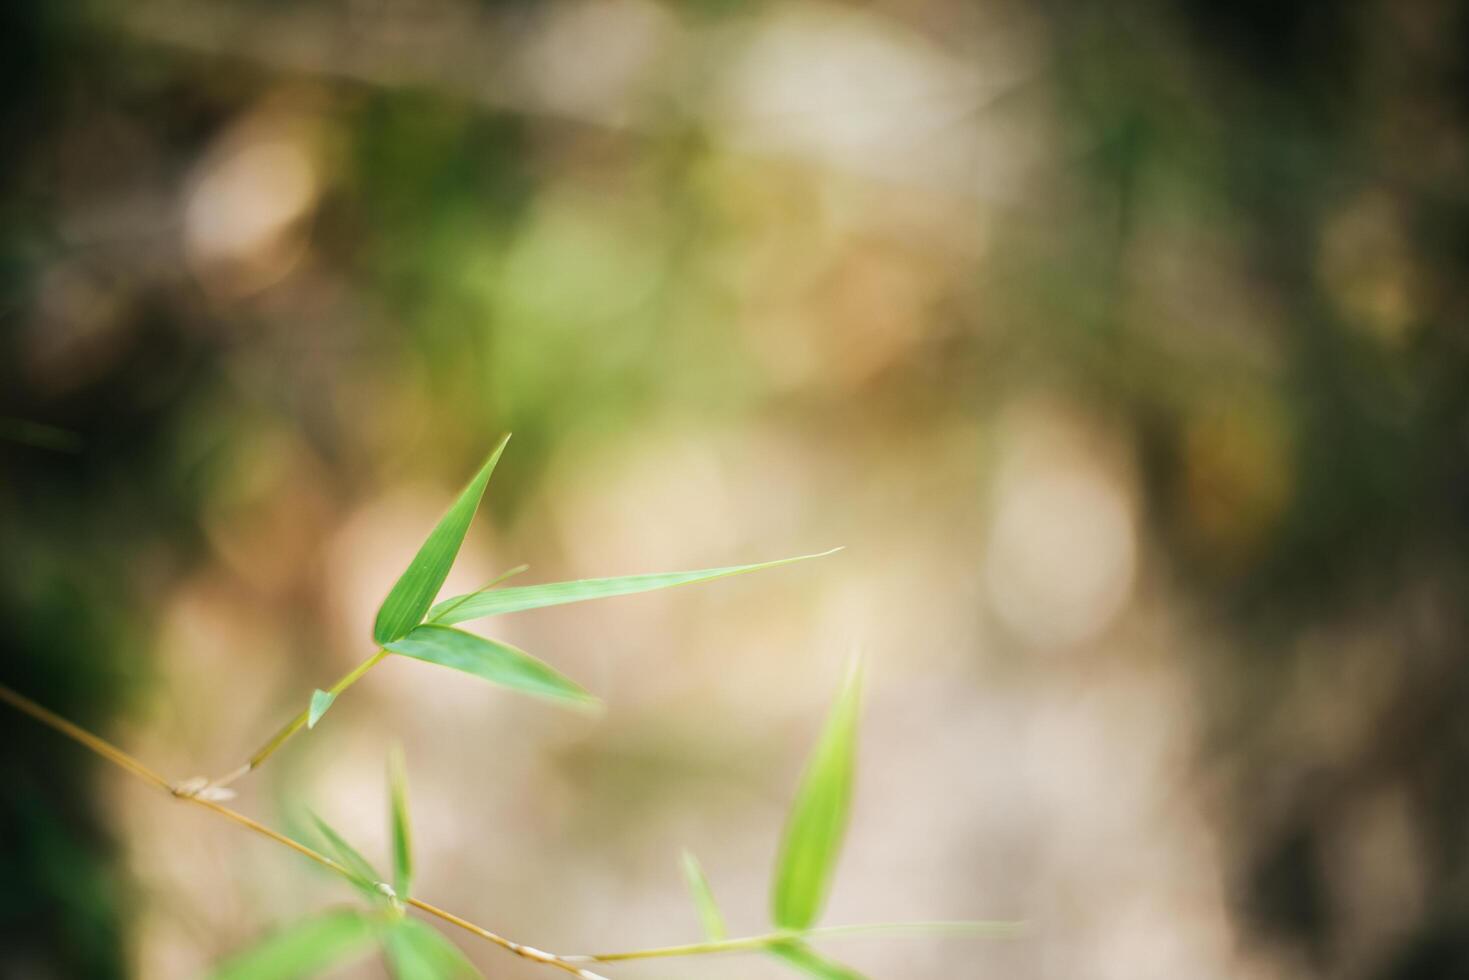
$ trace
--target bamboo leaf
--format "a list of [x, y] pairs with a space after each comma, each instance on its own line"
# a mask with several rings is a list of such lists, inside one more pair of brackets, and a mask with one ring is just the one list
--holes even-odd
[[374, 923], [369, 916], [354, 910], [340, 910], [294, 924], [267, 937], [252, 948], [231, 958], [211, 974], [212, 980], [296, 980], [319, 972], [371, 944], [375, 933]]
[[857, 729], [861, 696], [861, 664], [854, 660], [841, 690], [833, 706], [820, 739], [809, 760], [788, 819], [776, 868], [772, 911], [777, 927], [804, 931], [814, 923], [823, 907], [845, 832], [851, 799]]
[[863, 975], [821, 955], [804, 943], [789, 942], [775, 945], [769, 948], [770, 954], [810, 976], [826, 980], [866, 980]]
[[597, 700], [582, 688], [539, 660], [508, 644], [444, 626], [426, 625], [417, 627], [404, 638], [386, 645], [391, 652], [452, 668], [524, 693], [586, 705], [595, 704]]
[[396, 924], [386, 937], [384, 949], [396, 980], [460, 980], [464, 978], [481, 978], [481, 974], [459, 948], [435, 929], [416, 919], [406, 918]]
[[389, 778], [391, 802], [391, 833], [393, 852], [394, 888], [400, 898], [406, 899], [409, 895], [413, 871], [411, 833], [408, 808], [405, 766], [401, 746], [395, 745], [389, 756]]
[[433, 530], [380, 607], [374, 627], [374, 640], [381, 645], [400, 639], [421, 622], [443, 584], [455, 559], [495, 467], [509, 439], [507, 434], [495, 448], [484, 465]]
[[530, 566], [523, 563], [508, 570], [475, 591], [440, 602], [433, 607], [425, 621], [427, 624], [459, 622], [450, 618], [452, 612], [465, 602], [499, 586], [504, 582], [529, 570]]
[[712, 942], [726, 939], [727, 933], [723, 917], [716, 903], [706, 877], [696, 857], [686, 849], [683, 853], [683, 868], [688, 887], [699, 915], [706, 938]]
[[333, 828], [314, 812], [310, 814], [332, 857], [351, 875], [352, 883], [365, 894], [380, 901], [386, 897], [378, 886], [383, 881], [382, 877], [372, 865]]
[[334, 693], [318, 689], [313, 692], [310, 702], [307, 724], [308, 729], [313, 729], [338, 696]]
[[822, 553], [794, 557], [761, 563], [690, 571], [579, 580], [538, 585], [483, 590], [446, 600], [430, 609], [429, 622], [448, 625], [484, 617], [588, 600], [633, 594], [700, 582], [771, 568], [829, 555], [841, 550], [837, 548]]

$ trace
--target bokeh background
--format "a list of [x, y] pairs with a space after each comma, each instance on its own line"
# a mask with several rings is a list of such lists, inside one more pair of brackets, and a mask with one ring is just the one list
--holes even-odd
[[[680, 848], [698, 852], [737, 931], [760, 931], [783, 810], [848, 653], [863, 648], [872, 667], [855, 816], [827, 921], [1013, 916], [1031, 923], [1021, 939], [855, 939], [829, 950], [877, 978], [1437, 978], [1469, 975], [1469, 8], [1456, 2], [1029, 3], [1016, 0], [476, 3], [465, 0], [95, 0], [0, 7], [0, 644], [0, 680], [107, 734], [174, 777], [225, 771], [366, 652], [373, 610], [423, 536], [502, 430], [516, 433], [449, 587], [471, 587], [524, 560], [528, 581], [705, 567], [848, 546], [839, 556], [709, 585], [518, 615], [476, 626], [541, 655], [606, 698], [602, 717], [572, 715], [424, 664], [388, 662], [341, 699], [326, 722], [241, 786], [243, 810], [295, 828], [309, 805], [379, 856], [385, 852], [383, 759], [394, 738], [406, 746], [426, 897], [527, 942], [567, 953], [688, 941], [699, 935], [679, 874]], [[192, 978], [268, 929], [349, 896], [295, 856], [141, 787], [10, 711], [0, 714], [0, 977]], [[616, 977], [778, 977], [781, 965], [748, 957], [609, 968]], [[461, 945], [498, 979], [542, 975], [467, 937]], [[383, 976], [371, 960], [335, 975]]]

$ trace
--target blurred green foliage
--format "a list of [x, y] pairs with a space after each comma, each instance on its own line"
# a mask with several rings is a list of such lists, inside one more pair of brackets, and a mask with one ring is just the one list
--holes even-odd
[[[0, 569], [1, 679], [82, 723], [106, 729], [148, 686], [161, 597], [212, 554], [211, 520], [254, 516], [293, 485], [352, 502], [401, 483], [427, 457], [442, 483], [458, 481], [497, 433], [514, 429], [521, 465], [499, 477], [490, 508], [508, 521], [553, 489], [557, 456], [670, 430], [708, 439], [741, 425], [801, 429], [815, 446], [842, 447], [810, 468], [840, 471], [854, 495], [878, 479], [869, 461], [962, 432], [924, 458], [940, 482], [958, 451], [988, 460], [1005, 406], [1035, 391], [1060, 393], [1137, 455], [1142, 547], [1216, 643], [1188, 666], [1206, 692], [1199, 765], [1224, 802], [1223, 848], [1239, 920], [1330, 976], [1342, 934], [1327, 853], [1353, 806], [1387, 786], [1405, 794], [1423, 853], [1426, 909], [1376, 951], [1363, 976], [1447, 976], [1469, 961], [1469, 816], [1465, 586], [1469, 577], [1469, 298], [1464, 271], [1469, 254], [1469, 14], [1461, 2], [1008, 4], [627, 4], [597, 40], [675, 37], [616, 87], [559, 49], [535, 62], [552, 16], [537, 5], [424, 3], [404, 13], [351, 4], [222, 3], [206, 9], [149, 3], [8, 4], [0, 15], [0, 537], [7, 555]], [[6, 768], [0, 974], [123, 976], [128, 905], [84, 761], [1, 716]], [[902, 112], [877, 97], [909, 76], [862, 78], [863, 62], [824, 88], [814, 40], [841, 37], [855, 17], [898, 51], [1003, 81], [917, 133], [902, 127], [954, 93], [922, 90]], [[247, 194], [233, 221], [210, 222], [234, 160], [263, 145], [304, 155], [298, 210], [240, 240], [270, 209]], [[1301, 678], [1350, 676], [1358, 638], [1373, 671], [1351, 693], [1373, 737], [1338, 759], [1289, 734], [1330, 696]], [[325, 645], [321, 596], [296, 580], [246, 576], [306, 661]], [[739, 43], [806, 15], [819, 26], [794, 45], [812, 64], [807, 88], [779, 89], [775, 54], [740, 76]], [[876, 105], [890, 113], [886, 128], [845, 141]], [[766, 452], [772, 484], [790, 462]]]

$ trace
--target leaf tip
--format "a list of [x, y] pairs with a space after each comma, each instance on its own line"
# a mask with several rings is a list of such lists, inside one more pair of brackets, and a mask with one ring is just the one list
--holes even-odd
[[570, 706], [574, 709], [589, 716], [600, 716], [606, 712], [606, 704], [601, 698], [584, 690], [579, 696], [569, 702]]

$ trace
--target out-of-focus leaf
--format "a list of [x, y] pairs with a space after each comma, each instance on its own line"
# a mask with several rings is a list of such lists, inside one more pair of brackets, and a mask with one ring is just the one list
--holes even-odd
[[789, 815], [776, 868], [773, 893], [773, 916], [777, 927], [804, 931], [816, 921], [825, 900], [846, 828], [852, 790], [855, 751], [861, 696], [861, 669], [859, 661], [854, 661], [829, 715], [823, 733], [810, 758]]
[[832, 554], [842, 549], [836, 548], [822, 553], [795, 557], [762, 563], [682, 572], [590, 579], [536, 585], [484, 590], [444, 601], [433, 607], [428, 616], [430, 622], [448, 625], [483, 617], [595, 599], [634, 594], [772, 568]]
[[340, 910], [294, 924], [267, 937], [252, 948], [231, 958], [211, 974], [212, 980], [299, 980], [323, 970], [371, 944], [377, 931], [371, 917], [355, 910]]
[[700, 918], [706, 939], [716, 941], [726, 938], [727, 934], [723, 917], [715, 901], [706, 877], [696, 857], [686, 849], [683, 853], [683, 868], [688, 887]]
[[395, 745], [389, 756], [389, 776], [391, 803], [391, 833], [393, 852], [394, 888], [400, 898], [408, 898], [413, 873], [412, 860], [411, 826], [409, 819], [405, 766], [401, 746]]
[[460, 980], [464, 978], [481, 978], [481, 974], [458, 947], [436, 930], [417, 919], [403, 918], [387, 935], [384, 948], [396, 980]]
[[507, 434], [495, 448], [486, 462], [434, 529], [384, 601], [377, 614], [373, 635], [376, 642], [381, 645], [400, 639], [421, 622], [443, 584], [455, 559], [493, 471], [509, 439]]
[[312, 813], [312, 818], [332, 857], [349, 872], [355, 885], [365, 894], [377, 900], [386, 898], [377, 886], [383, 879], [374, 867], [333, 828], [317, 815]]
[[386, 644], [386, 649], [398, 654], [456, 669], [525, 693], [584, 705], [595, 704], [597, 700], [582, 688], [539, 660], [510, 645], [445, 626], [427, 625], [418, 627], [400, 640]]
[[307, 724], [308, 729], [313, 729], [321, 718], [331, 706], [338, 695], [318, 689], [313, 692], [310, 702]]
[[770, 947], [769, 952], [774, 956], [810, 976], [826, 980], [866, 980], [864, 975], [822, 956], [805, 943], [789, 942]]

